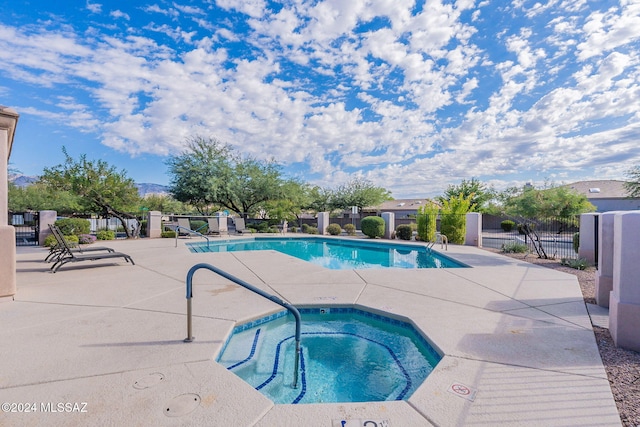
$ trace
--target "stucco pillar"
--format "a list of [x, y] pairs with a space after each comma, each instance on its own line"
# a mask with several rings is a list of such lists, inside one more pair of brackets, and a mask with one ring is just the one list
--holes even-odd
[[162, 215], [160, 211], [148, 211], [147, 216], [147, 221], [146, 236], [150, 238], [157, 238], [161, 237], [162, 229]]
[[0, 279], [0, 299], [7, 297], [12, 297], [16, 292], [16, 257], [15, 230], [13, 226], [8, 225], [8, 162], [10, 155], [17, 123], [19, 115], [14, 110], [0, 106]]
[[580, 224], [579, 247], [578, 254], [579, 258], [586, 259], [589, 263], [594, 264], [596, 260], [595, 253], [595, 237], [596, 233], [595, 224], [596, 218], [601, 214], [597, 213], [580, 214]]
[[318, 226], [318, 231], [320, 235], [324, 235], [327, 234], [326, 229], [329, 224], [330, 218], [329, 212], [320, 212], [317, 214]]
[[39, 231], [38, 240], [40, 246], [44, 246], [44, 243], [47, 236], [52, 234], [48, 226], [54, 224], [57, 218], [57, 211], [49, 210], [44, 211], [40, 211], [38, 215], [38, 227]]
[[[596, 273], [595, 290], [596, 303], [600, 306], [609, 308], [610, 293], [613, 289], [613, 263], [614, 241], [614, 219], [616, 214], [621, 213], [620, 211], [603, 212], [600, 216], [598, 227], [598, 268]], [[580, 240], [582, 245], [583, 231], [581, 227], [580, 234]]]
[[385, 222], [384, 234], [384, 238], [389, 239], [390, 239], [395, 230], [395, 214], [392, 212], [384, 212], [380, 215]]
[[482, 247], [482, 214], [473, 212], [471, 212], [466, 214], [466, 224], [465, 245], [471, 246]]
[[631, 211], [626, 213], [619, 213], [615, 215], [614, 222], [613, 287], [610, 297], [609, 318], [609, 326], [610, 332], [616, 346], [636, 351], [640, 351], [640, 298], [640, 246], [640, 211]]

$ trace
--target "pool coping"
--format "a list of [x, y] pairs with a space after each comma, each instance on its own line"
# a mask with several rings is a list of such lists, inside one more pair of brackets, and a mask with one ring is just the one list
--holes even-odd
[[[48, 423], [55, 425], [99, 424], [180, 425], [340, 425], [341, 421], [388, 420], [390, 425], [466, 425], [471, 424], [548, 425], [621, 424], [576, 277], [470, 247], [450, 245], [447, 254], [474, 267], [465, 269], [414, 269], [328, 270], [276, 252], [254, 253], [192, 254], [186, 249], [184, 238], [175, 249], [173, 239], [148, 239], [110, 242], [109, 246], [133, 256], [136, 266], [110, 260], [87, 266], [75, 265], [51, 275], [43, 261], [47, 250], [18, 249], [18, 293], [14, 300], [0, 304], [4, 353], [0, 399], [4, 402], [85, 402], [87, 412], [0, 413], [0, 424]], [[185, 275], [188, 269], [198, 262], [212, 262], [240, 278], [295, 304], [308, 306], [351, 305], [406, 318], [425, 333], [444, 356], [432, 374], [407, 401], [336, 404], [276, 405], [212, 360], [235, 324], [281, 309], [274, 304], [213, 274], [199, 273], [194, 277], [194, 343], [181, 342], [186, 335]], [[184, 398], [196, 395], [200, 399], [197, 406], [184, 405]]]

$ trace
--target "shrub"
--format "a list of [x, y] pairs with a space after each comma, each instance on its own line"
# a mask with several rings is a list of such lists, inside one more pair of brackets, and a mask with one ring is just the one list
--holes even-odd
[[398, 225], [396, 228], [396, 236], [398, 239], [405, 240], [411, 240], [413, 232], [412, 227], [409, 225], [406, 224], [402, 225]]
[[[57, 245], [57, 240], [53, 234], [51, 234], [46, 237], [44, 243], [42, 244], [46, 247], [47, 247], [51, 248]], [[72, 235], [68, 236], [64, 236], [64, 237], [67, 242], [68, 246], [73, 247], [79, 246], [78, 245], [79, 241], [78, 236]]]
[[317, 227], [309, 226], [307, 229], [307, 233], [310, 234], [319, 234], [319, 231]]
[[264, 221], [253, 225], [258, 233], [265, 233], [270, 232], [269, 230], [270, 228], [268, 222]]
[[575, 232], [573, 236], [573, 248], [576, 254], [580, 253], [579, 252], [579, 232]]
[[333, 223], [328, 225], [326, 231], [331, 235], [335, 235], [333, 236], [339, 235], [342, 233], [342, 229], [339, 224]]
[[115, 238], [115, 232], [111, 230], [99, 230], [96, 234], [96, 238], [99, 240], [114, 240]]
[[435, 203], [431, 202], [418, 208], [417, 223], [417, 239], [424, 241], [435, 241], [435, 238], [437, 229], [436, 224], [439, 207]]
[[203, 234], [208, 230], [207, 225], [208, 227], [208, 223], [202, 220], [191, 220], [190, 222], [190, 226], [191, 230], [193, 230]]
[[503, 244], [501, 249], [503, 253], [525, 253], [529, 250], [527, 245], [522, 243], [514, 242], [510, 242], [512, 243], [507, 243]]
[[503, 231], [508, 232], [510, 232], [515, 226], [516, 225], [514, 221], [510, 220], [503, 220], [500, 225]]
[[472, 202], [472, 195], [465, 197], [462, 192], [458, 197], [452, 197], [442, 202], [441, 217], [441, 234], [445, 235], [450, 243], [457, 244], [464, 244], [466, 232], [466, 213], [472, 210], [475, 206]]
[[52, 233], [45, 238], [43, 245], [46, 247], [52, 248], [56, 246], [57, 245], [57, 241], [54, 235]]
[[176, 236], [176, 232], [173, 230], [168, 230], [170, 231], [165, 231], [161, 232], [161, 237], [164, 238], [175, 238]]
[[90, 221], [86, 219], [78, 218], [66, 218], [55, 221], [55, 225], [60, 229], [63, 235], [67, 236], [74, 235], [78, 236], [82, 234], [90, 234]]
[[361, 229], [363, 233], [370, 238], [375, 238], [382, 237], [384, 234], [385, 221], [381, 217], [373, 216], [369, 216], [361, 219]]
[[355, 225], [351, 224], [345, 224], [344, 229], [347, 234], [351, 236], [354, 236], [356, 233], [356, 229]]
[[572, 259], [562, 258], [561, 261], [561, 265], [564, 265], [569, 267], [572, 268], [580, 270], [584, 270], [589, 266], [589, 262], [586, 259], [582, 258], [576, 259]]
[[95, 242], [96, 241], [96, 237], [90, 234], [82, 234], [79, 236], [79, 244], [91, 244]]

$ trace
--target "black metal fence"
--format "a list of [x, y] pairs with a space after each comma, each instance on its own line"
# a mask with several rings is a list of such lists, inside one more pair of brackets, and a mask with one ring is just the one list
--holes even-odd
[[548, 218], [544, 219], [526, 218], [500, 217], [489, 215], [482, 215], [482, 231], [483, 247], [497, 249], [517, 245], [526, 245], [529, 251], [539, 256], [558, 259], [577, 259], [578, 255], [574, 248], [574, 239], [578, 239], [576, 235], [579, 231], [579, 216]]
[[38, 212], [9, 212], [8, 218], [9, 220], [9, 225], [11, 225], [15, 228], [16, 240], [16, 246], [39, 246]]

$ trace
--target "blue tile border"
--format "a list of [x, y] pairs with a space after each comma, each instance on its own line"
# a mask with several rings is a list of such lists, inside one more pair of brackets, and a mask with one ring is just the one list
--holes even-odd
[[[335, 314], [353, 314], [368, 318], [392, 325], [407, 330], [422, 347], [437, 363], [441, 360], [443, 356], [437, 352], [425, 337], [410, 323], [391, 317], [378, 314], [373, 312], [352, 307], [338, 306], [327, 306], [323, 307], [298, 308], [301, 315], [317, 315], [324, 314], [328, 315]], [[223, 346], [216, 359], [217, 362], [226, 348], [230, 340], [233, 335], [274, 320], [284, 317], [288, 315], [288, 311], [284, 310], [235, 326]], [[329, 313], [323, 313], [325, 309], [329, 309]]]

